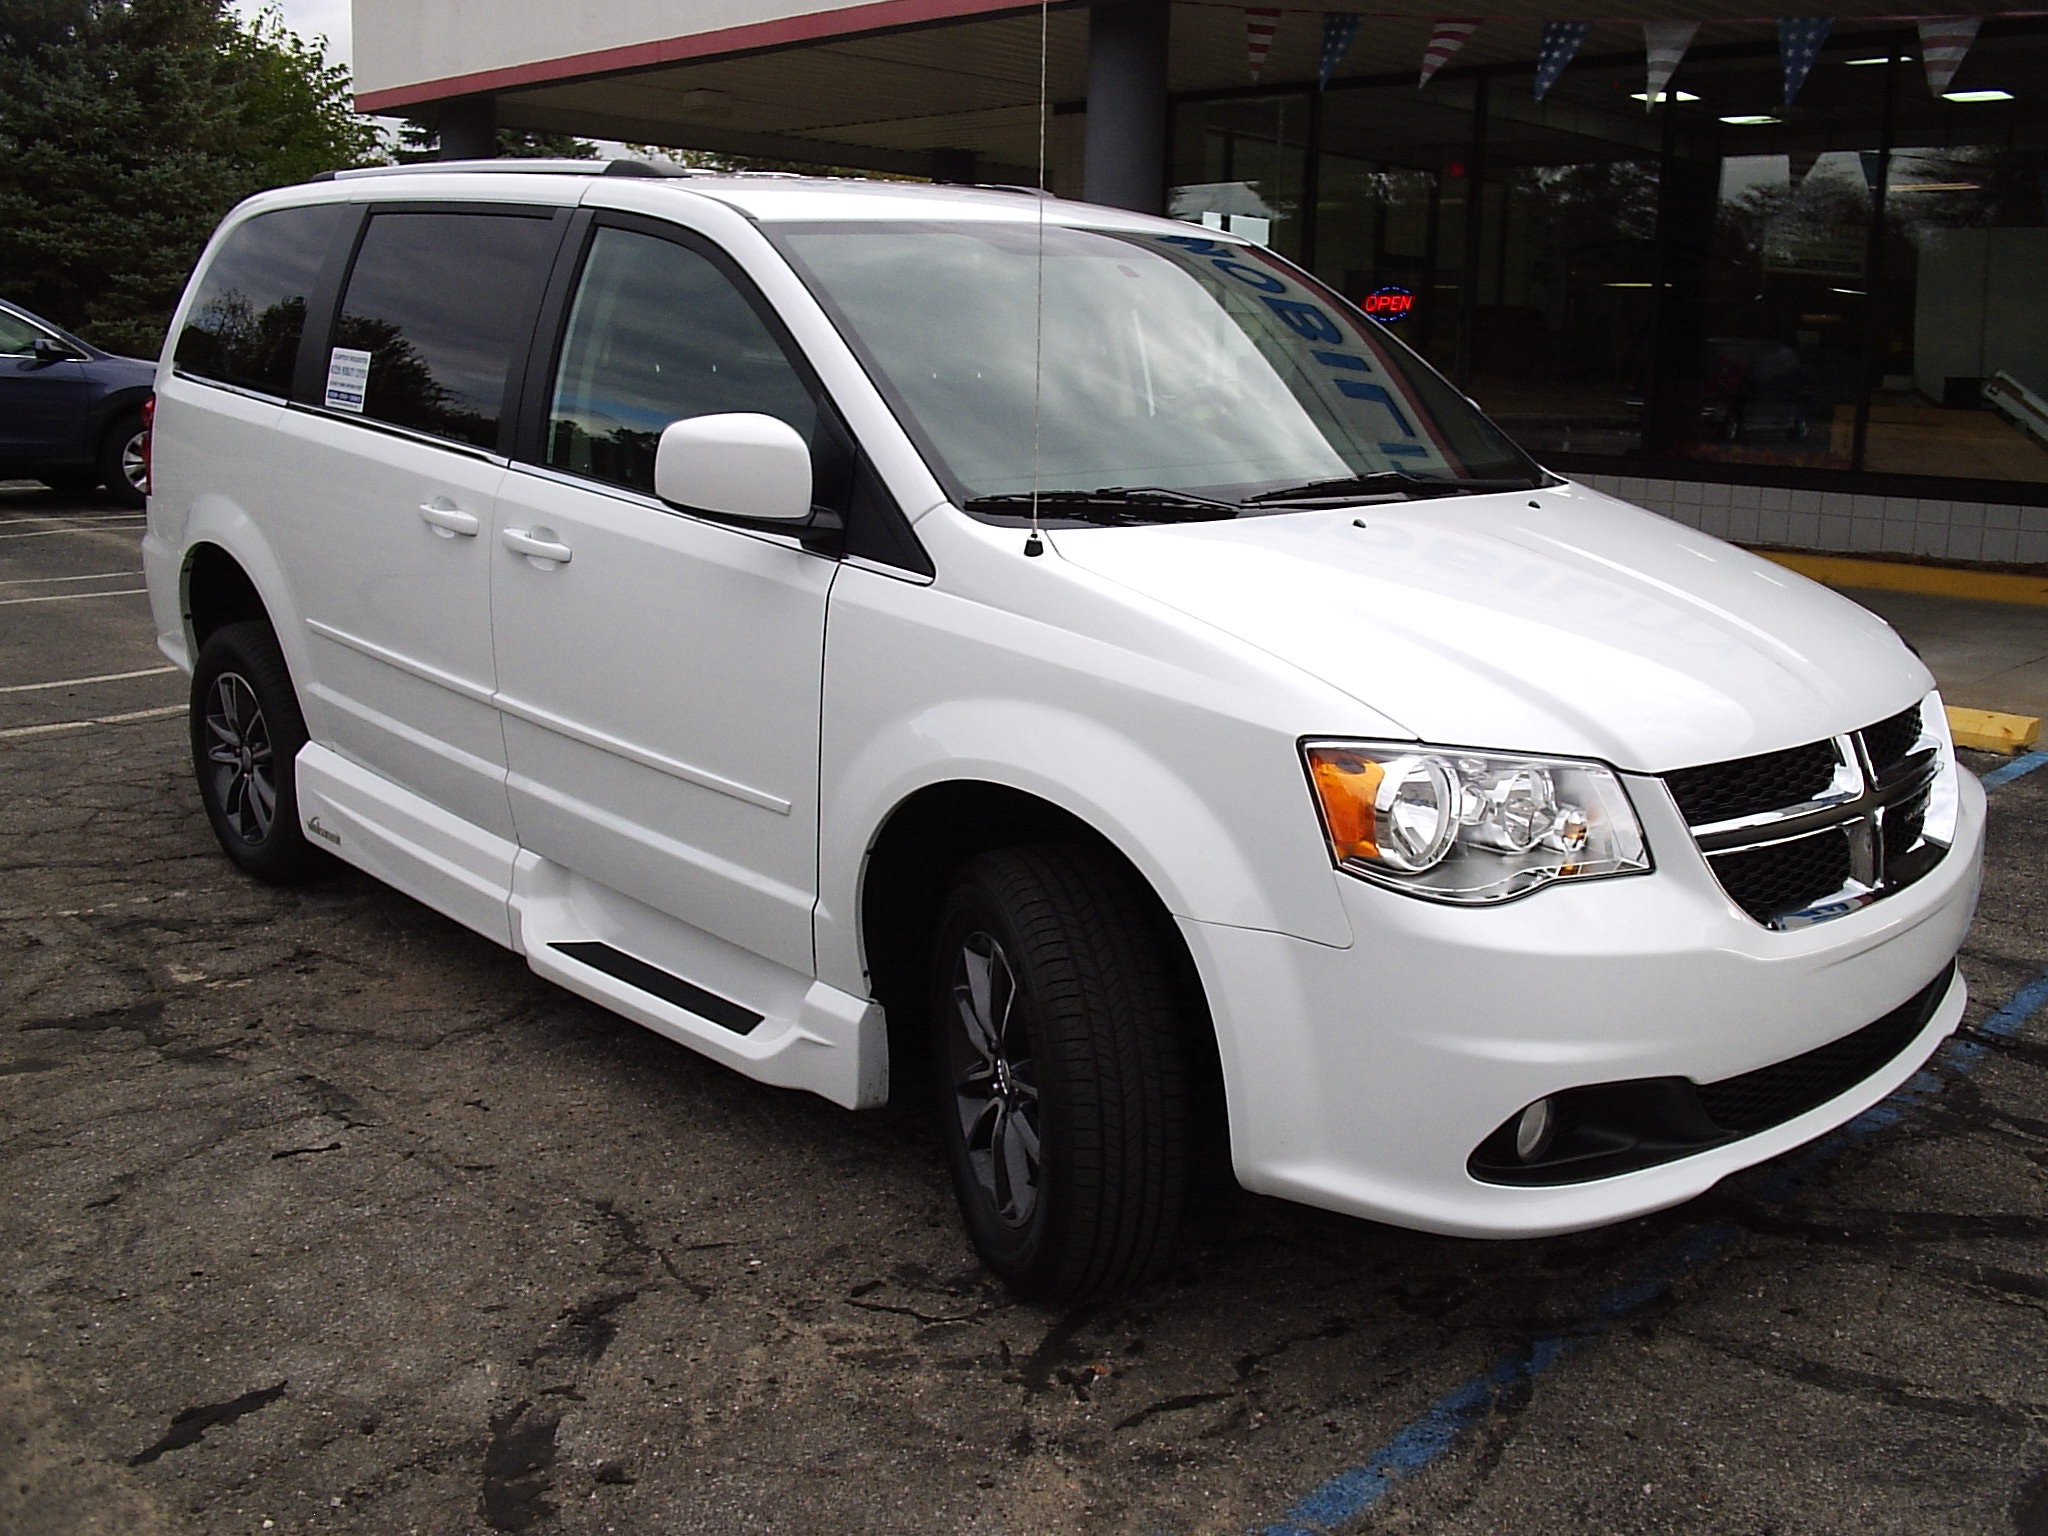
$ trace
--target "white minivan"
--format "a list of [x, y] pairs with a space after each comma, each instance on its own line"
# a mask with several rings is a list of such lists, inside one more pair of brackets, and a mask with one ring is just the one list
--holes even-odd
[[1194, 1169], [1214, 1145], [1248, 1189], [1436, 1233], [1510, 1237], [1562, 1232], [1666, 1207], [1851, 1118], [1914, 1073], [1963, 1013], [1956, 957], [1978, 890], [1984, 796], [1956, 761], [1930, 674], [1884, 622], [1756, 556], [1546, 473], [1383, 327], [1274, 253], [1217, 231], [1015, 191], [767, 177], [657, 176], [636, 165], [494, 162], [350, 174], [249, 199], [214, 235], [178, 312], [158, 375], [146, 565], [162, 650], [192, 675], [191, 740], [200, 795], [227, 855], [259, 879], [302, 879], [339, 857], [524, 955], [534, 971], [751, 1076], [863, 1109], [914, 1083], [933, 1103], [969, 1235], [985, 1263], [1025, 1294], [1074, 1299], [1142, 1279], [1170, 1258]]

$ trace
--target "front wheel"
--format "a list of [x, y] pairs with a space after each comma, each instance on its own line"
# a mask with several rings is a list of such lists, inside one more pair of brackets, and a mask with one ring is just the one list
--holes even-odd
[[929, 1004], [943, 1135], [964, 1225], [983, 1262], [1022, 1295], [1069, 1302], [1127, 1286], [1157, 1273], [1173, 1253], [1190, 1173], [1192, 1079], [1176, 991], [1161, 940], [1131, 874], [1108, 854], [1084, 847], [1044, 846], [996, 851], [969, 862], [944, 907], [932, 963]]
[[283, 655], [267, 623], [246, 621], [221, 626], [202, 645], [194, 670], [189, 717], [193, 762], [201, 799], [221, 847], [243, 871], [271, 883], [299, 883], [328, 868], [326, 856], [307, 842], [299, 823], [293, 763], [308, 736]]

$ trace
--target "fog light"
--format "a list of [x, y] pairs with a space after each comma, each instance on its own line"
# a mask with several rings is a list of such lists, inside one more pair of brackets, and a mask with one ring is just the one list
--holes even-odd
[[1555, 1129], [1555, 1119], [1549, 1098], [1543, 1098], [1525, 1108], [1516, 1119], [1514, 1130], [1514, 1148], [1517, 1158], [1524, 1163], [1534, 1162], [1548, 1149]]

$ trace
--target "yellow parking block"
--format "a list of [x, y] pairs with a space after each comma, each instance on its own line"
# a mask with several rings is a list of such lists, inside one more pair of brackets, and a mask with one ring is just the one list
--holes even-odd
[[2041, 719], [2034, 717], [1948, 705], [1946, 713], [1956, 746], [2009, 754], [2032, 748], [2040, 733]]

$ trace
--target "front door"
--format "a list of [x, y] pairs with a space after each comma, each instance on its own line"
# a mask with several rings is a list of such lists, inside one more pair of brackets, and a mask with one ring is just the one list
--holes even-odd
[[7, 311], [0, 311], [0, 461], [35, 462], [86, 457], [91, 451], [85, 432], [88, 387], [82, 362], [75, 360], [46, 361], [34, 355], [34, 343], [47, 334]]
[[819, 715], [827, 593], [838, 566], [785, 533], [738, 527], [666, 505], [652, 496], [654, 445], [670, 420], [720, 412], [756, 411], [778, 416], [815, 441], [820, 406], [733, 272], [708, 250], [646, 229], [599, 224], [590, 233], [550, 391], [540, 464], [515, 464], [499, 490], [492, 585], [498, 680], [513, 812], [522, 846], [584, 877], [800, 972], [810, 972], [816, 861]]

